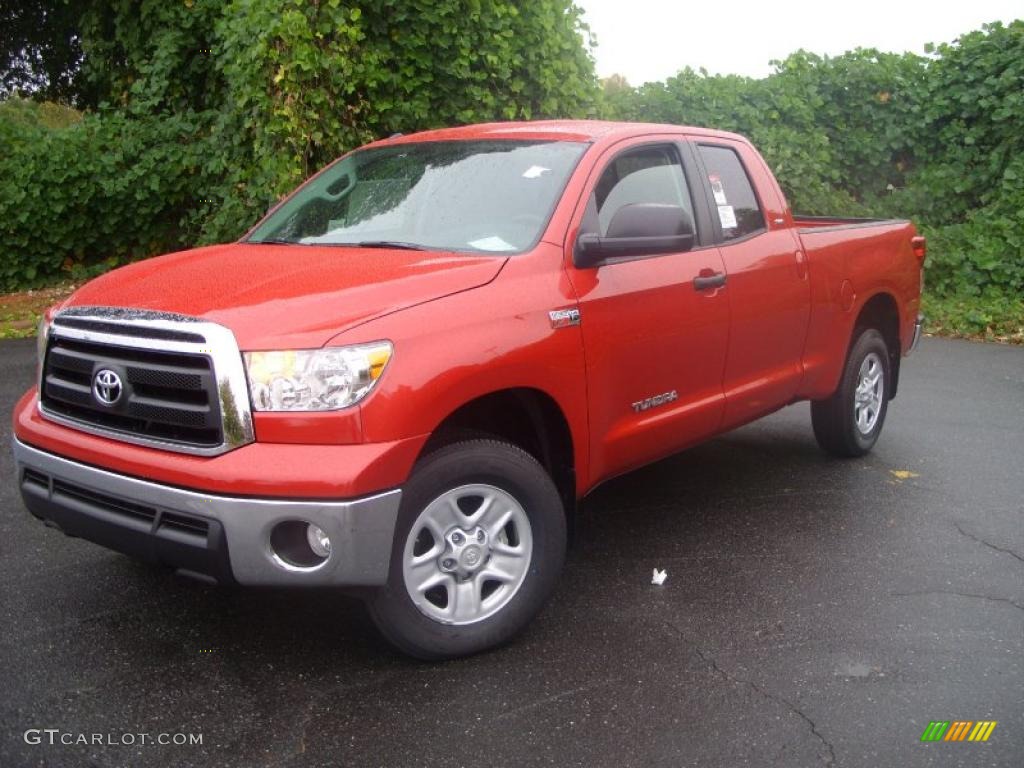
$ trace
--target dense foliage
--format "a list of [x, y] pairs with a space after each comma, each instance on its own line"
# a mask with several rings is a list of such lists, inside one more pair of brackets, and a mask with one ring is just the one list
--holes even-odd
[[597, 99], [597, 85], [579, 11], [569, 0], [535, 0], [523, 4], [506, 0], [294, 0], [83, 0], [75, 35], [85, 56], [81, 67], [63, 79], [75, 85], [78, 105], [92, 107], [83, 120], [62, 130], [24, 117], [24, 103], [12, 98], [0, 117], [0, 238], [4, 250], [0, 270], [0, 288], [17, 288], [71, 269], [140, 257], [192, 244], [233, 239], [254, 223], [267, 205], [326, 162], [354, 146], [389, 134], [462, 123], [586, 114]]
[[4, 253], [0, 262], [0, 285], [11, 288], [29, 285], [44, 277], [69, 272], [82, 276], [85, 263], [100, 269], [122, 261], [151, 255], [191, 240], [187, 226], [194, 216], [196, 202], [195, 178], [205, 160], [204, 143], [193, 141], [197, 125], [188, 115], [133, 119], [114, 114], [99, 119], [88, 117], [62, 129], [20, 126], [12, 138], [6, 123], [0, 119], [0, 142], [14, 149], [0, 157], [0, 236]]

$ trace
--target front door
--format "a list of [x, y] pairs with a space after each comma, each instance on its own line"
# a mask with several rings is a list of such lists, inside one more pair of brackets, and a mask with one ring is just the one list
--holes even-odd
[[672, 452], [717, 432], [724, 407], [722, 380], [728, 338], [729, 306], [722, 287], [695, 287], [694, 279], [724, 272], [724, 265], [707, 229], [708, 217], [695, 214], [693, 186], [687, 182], [683, 159], [692, 177], [697, 168], [676, 142], [652, 143], [648, 140], [612, 150], [596, 166], [585, 192], [586, 206], [579, 218], [578, 233], [606, 236], [617, 212], [626, 204], [656, 203], [683, 207], [697, 223], [698, 242], [692, 251], [642, 256], [584, 268], [566, 265], [569, 276], [578, 297], [586, 359], [591, 441], [591, 484]]

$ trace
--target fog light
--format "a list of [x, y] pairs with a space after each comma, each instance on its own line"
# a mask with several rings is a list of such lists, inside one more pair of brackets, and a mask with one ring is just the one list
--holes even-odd
[[326, 563], [331, 554], [332, 547], [328, 537], [322, 529], [308, 521], [298, 520], [285, 520], [276, 524], [271, 531], [269, 541], [272, 557], [278, 564], [286, 569], [295, 569], [306, 570], [318, 568]]
[[306, 533], [309, 546], [318, 557], [325, 558], [329, 557], [331, 553], [331, 543], [329, 538], [325, 532], [320, 528], [312, 524], [308, 524]]

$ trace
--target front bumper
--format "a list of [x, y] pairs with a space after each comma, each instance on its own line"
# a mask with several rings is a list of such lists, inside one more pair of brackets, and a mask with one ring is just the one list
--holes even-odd
[[[34, 448], [15, 438], [13, 444], [18, 486], [29, 512], [69, 534], [145, 560], [170, 566], [187, 574], [221, 582], [247, 585], [350, 586], [380, 585], [386, 582], [401, 491], [396, 489], [353, 500], [297, 500], [232, 496], [194, 491], [111, 472]], [[312, 522], [331, 537], [331, 556], [315, 567], [297, 567], [281, 559], [271, 547], [271, 532], [278, 524], [290, 521]]]

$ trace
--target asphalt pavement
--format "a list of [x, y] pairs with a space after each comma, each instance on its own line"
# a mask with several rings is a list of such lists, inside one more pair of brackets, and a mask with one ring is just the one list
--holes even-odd
[[[446, 766], [844, 766], [1022, 766], [1024, 753], [1024, 349], [927, 338], [904, 367], [900, 391], [875, 452], [862, 460], [830, 460], [814, 444], [806, 403], [603, 486], [588, 500], [580, 533], [556, 596], [527, 633], [511, 646], [470, 659], [432, 665], [408, 661], [383, 645], [358, 602], [327, 592], [250, 591], [203, 586], [46, 528], [25, 513], [15, 490], [6, 418], [0, 458], [0, 766]], [[33, 342], [0, 343], [0, 405], [7, 414], [35, 368]], [[997, 721], [987, 742], [921, 742], [921, 734], [931, 721]], [[164, 733], [167, 739], [201, 737], [202, 744], [153, 744]], [[663, 587], [650, 584], [654, 567], [668, 570]]]

